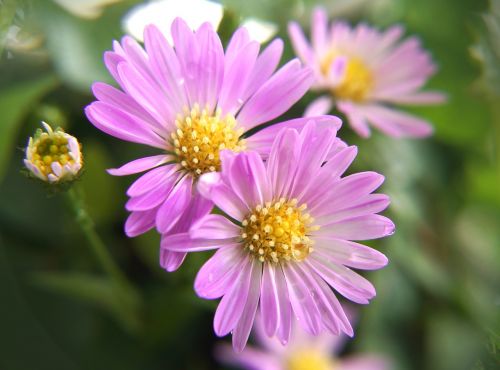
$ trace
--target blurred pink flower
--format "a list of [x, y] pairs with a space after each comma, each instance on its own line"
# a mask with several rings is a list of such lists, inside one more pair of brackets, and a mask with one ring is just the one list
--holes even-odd
[[288, 343], [293, 317], [297, 318], [308, 333], [315, 335], [326, 329], [337, 336], [341, 331], [353, 336], [351, 325], [330, 286], [348, 299], [366, 305], [376, 294], [373, 286], [369, 281], [352, 271], [349, 267], [368, 270], [379, 269], [387, 264], [387, 258], [376, 250], [351, 241], [380, 238], [394, 233], [394, 224], [387, 218], [377, 214], [389, 205], [389, 197], [383, 194], [371, 194], [385, 179], [375, 172], [364, 172], [340, 177], [358, 154], [355, 147], [339, 147], [335, 127], [326, 125], [316, 125], [313, 120], [300, 130], [285, 128], [278, 133], [266, 163], [254, 152], [236, 153], [222, 151], [222, 172], [203, 175], [200, 181], [199, 191], [214, 203], [226, 216], [215, 214], [205, 216], [193, 224], [189, 232], [167, 236], [163, 239], [162, 248], [177, 252], [188, 252], [218, 249], [200, 270], [195, 281], [195, 290], [200, 297], [208, 299], [223, 297], [215, 313], [214, 328], [217, 335], [222, 336], [232, 333], [234, 350], [240, 351], [245, 347], [259, 303], [265, 331], [268, 336], [276, 335], [282, 343]]
[[312, 14], [311, 44], [307, 41], [299, 25], [295, 22], [289, 23], [289, 34], [296, 53], [305, 63], [314, 69], [316, 79], [313, 89], [320, 91], [327, 91], [330, 95], [320, 97], [311, 103], [307, 110], [306, 115], [322, 114], [330, 111], [334, 104], [339, 111], [345, 114], [352, 128], [362, 137], [368, 137], [370, 133], [369, 123], [391, 137], [424, 137], [430, 135], [434, 129], [427, 121], [393, 108], [394, 104], [420, 105], [442, 103], [446, 98], [441, 92], [425, 92], [419, 91], [436, 69], [429, 53], [422, 49], [419, 41], [415, 36], [400, 42], [404, 29], [399, 26], [394, 26], [383, 32], [362, 23], [353, 29], [344, 21], [337, 21], [328, 26], [327, 13], [318, 7]]
[[[275, 134], [274, 129], [263, 129], [259, 136], [242, 137], [246, 132], [281, 115], [303, 96], [313, 82], [312, 70], [303, 67], [296, 58], [275, 72], [282, 53], [283, 42], [277, 38], [259, 55], [260, 43], [250, 40], [244, 27], [236, 31], [225, 52], [217, 34], [209, 23], [204, 23], [195, 33], [178, 17], [172, 24], [173, 47], [169, 45], [160, 31], [152, 24], [145, 29], [145, 51], [132, 37], [124, 37], [121, 43], [115, 42], [113, 51], [106, 52], [104, 58], [107, 68], [118, 84], [120, 89], [98, 82], [93, 85], [93, 91], [97, 99], [85, 109], [88, 119], [99, 129], [120, 139], [147, 145], [159, 149], [161, 154], [135, 160], [117, 169], [108, 170], [113, 175], [127, 175], [148, 171], [131, 185], [126, 194], [130, 197], [125, 207], [131, 212], [125, 224], [125, 233], [132, 237], [143, 233], [154, 227], [163, 235], [187, 229], [195, 217], [210, 211], [212, 203], [201, 198], [196, 188], [199, 176], [205, 173], [218, 171], [220, 167], [219, 151], [226, 148], [235, 151], [255, 150], [266, 157]], [[178, 268], [185, 255], [168, 256], [168, 250], [162, 253], [163, 267], [170, 271]], [[296, 126], [305, 125], [306, 119], [298, 119], [277, 124]], [[339, 127], [341, 123], [338, 118], [325, 116], [319, 119]], [[201, 207], [190, 217], [185, 216], [193, 202]]]
[[381, 355], [369, 354], [359, 354], [340, 357], [335, 356], [341, 349], [347, 339], [346, 335], [334, 336], [324, 332], [317, 336], [312, 336], [306, 332], [298, 325], [293, 325], [292, 336], [287, 346], [283, 346], [276, 337], [269, 337], [265, 334], [261, 317], [257, 316], [254, 332], [254, 336], [259, 347], [247, 346], [241, 353], [236, 354], [227, 343], [217, 346], [215, 355], [220, 362], [250, 370], [388, 370], [392, 369], [390, 361]]

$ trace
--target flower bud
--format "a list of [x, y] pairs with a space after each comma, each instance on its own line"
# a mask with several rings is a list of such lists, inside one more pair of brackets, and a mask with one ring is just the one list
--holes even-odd
[[69, 182], [77, 178], [82, 168], [82, 164], [83, 160], [78, 140], [74, 137], [66, 133], [60, 128], [53, 130], [47, 123], [41, 122], [45, 130], [38, 129], [33, 137], [30, 137], [26, 150], [26, 157], [24, 160], [25, 165], [32, 175], [44, 181], [52, 184]]

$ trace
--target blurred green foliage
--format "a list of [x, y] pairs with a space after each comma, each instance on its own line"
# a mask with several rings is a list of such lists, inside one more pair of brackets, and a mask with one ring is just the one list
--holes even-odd
[[[88, 124], [82, 108], [93, 100], [89, 88], [93, 81], [110, 81], [102, 60], [102, 53], [111, 47], [112, 40], [122, 37], [121, 16], [139, 1], [123, 1], [107, 7], [98, 19], [79, 19], [52, 1], [22, 1], [4, 0], [0, 2], [0, 293], [0, 369], [220, 369], [211, 355], [215, 339], [211, 322], [216, 302], [199, 300], [192, 291], [193, 276], [210, 253], [189, 256], [185, 265], [176, 273], [168, 274], [157, 265], [159, 238], [154, 232], [130, 240], [123, 235], [125, 190], [134, 178], [113, 178], [103, 171], [148, 153], [146, 148], [112, 139]], [[406, 26], [407, 34], [417, 34], [432, 52], [441, 70], [428, 86], [448, 93], [448, 105], [411, 109], [434, 123], [437, 134], [426, 140], [392, 140], [376, 133], [369, 141], [358, 138], [346, 125], [339, 134], [345, 141], [359, 146], [359, 156], [352, 171], [375, 170], [387, 176], [382, 190], [393, 198], [388, 214], [398, 225], [395, 236], [371, 244], [385, 253], [391, 261], [387, 268], [367, 274], [377, 287], [378, 296], [368, 307], [360, 307], [356, 339], [350, 342], [346, 352], [367, 351], [381, 352], [394, 360], [396, 369], [412, 370], [500, 369], [500, 28], [500, 2], [477, 1], [459, 0], [393, 0], [359, 1], [332, 0], [324, 3], [332, 15], [347, 17], [354, 23], [363, 20], [384, 27], [397, 22]], [[38, 184], [20, 176], [24, 146], [41, 119], [63, 127], [82, 141], [87, 169], [79, 185], [85, 190], [89, 211], [113, 256], [142, 294], [142, 303], [137, 330], [130, 332], [121, 319], [111, 284], [105, 279], [61, 195], [48, 198]], [[286, 22], [293, 17], [307, 26], [314, 1], [224, 1], [227, 8], [220, 33], [226, 40], [241, 19], [251, 16], [278, 23], [281, 37], [286, 41]], [[288, 112], [287, 117], [300, 116], [313, 93]], [[5, 36], [12, 25], [22, 30], [17, 44]], [[294, 56], [288, 41], [283, 62]]]

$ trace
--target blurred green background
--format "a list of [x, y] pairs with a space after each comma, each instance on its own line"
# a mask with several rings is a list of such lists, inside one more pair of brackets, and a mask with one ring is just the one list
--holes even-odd
[[[110, 81], [101, 56], [122, 33], [121, 18], [137, 1], [119, 1], [104, 8], [102, 14], [93, 20], [75, 16], [52, 0], [22, 1], [0, 0], [0, 369], [68, 369], [221, 369], [212, 356], [213, 345], [219, 341], [212, 332], [212, 318], [216, 302], [198, 300], [191, 288], [196, 271], [209, 254], [192, 254], [178, 272], [167, 274], [158, 265], [159, 238], [154, 231], [132, 240], [123, 235], [125, 190], [135, 177], [114, 178], [103, 171], [149, 153], [147, 148], [113, 139], [89, 125], [82, 108], [93, 100], [89, 88], [93, 81]], [[435, 58], [440, 70], [428, 86], [448, 93], [449, 103], [438, 107], [412, 109], [435, 124], [435, 136], [424, 140], [394, 140], [376, 133], [368, 140], [359, 139], [346, 125], [339, 135], [350, 144], [359, 145], [359, 156], [352, 171], [375, 170], [387, 176], [381, 191], [390, 195], [393, 201], [387, 214], [397, 223], [396, 235], [370, 244], [390, 257], [389, 267], [365, 275], [376, 284], [378, 295], [369, 306], [360, 307], [356, 338], [347, 347], [344, 352], [378, 352], [392, 359], [396, 369], [421, 370], [500, 369], [500, 4], [480, 0], [333, 0], [323, 3], [333, 15], [385, 27], [397, 22], [404, 25], [408, 34], [418, 34]], [[99, 267], [61, 194], [49, 197], [39, 184], [20, 175], [24, 146], [42, 119], [65, 129], [82, 141], [86, 168], [81, 184], [98, 231], [116, 260], [139, 291], [137, 300], [117, 300], [114, 288]], [[225, 42], [242, 18], [251, 16], [279, 24], [279, 36], [286, 40], [286, 22], [298, 18], [307, 28], [313, 1], [260, 0], [248, 1], [225, 0], [226, 12], [219, 31]], [[313, 97], [311, 93], [288, 113], [286, 117], [298, 117]], [[287, 40], [283, 63], [294, 56]]]

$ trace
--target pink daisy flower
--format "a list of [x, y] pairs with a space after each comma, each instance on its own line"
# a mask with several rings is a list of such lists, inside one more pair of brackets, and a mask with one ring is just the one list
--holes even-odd
[[214, 328], [217, 335], [233, 334], [233, 346], [238, 352], [243, 349], [248, 338], [259, 302], [265, 330], [268, 336], [276, 335], [283, 344], [288, 342], [293, 317], [297, 318], [306, 331], [317, 336], [324, 328], [335, 334], [343, 333], [354, 335], [351, 326], [331, 287], [350, 300], [365, 305], [375, 296], [375, 289], [369, 281], [354, 272], [349, 268], [377, 269], [386, 265], [387, 259], [382, 253], [352, 241], [378, 238], [393, 234], [394, 224], [387, 218], [377, 214], [389, 205], [389, 197], [382, 194], [370, 194], [383, 183], [383, 176], [373, 172], [366, 172], [340, 177], [356, 156], [356, 147], [346, 147], [331, 154], [336, 141], [336, 129], [329, 127], [317, 127], [312, 121], [299, 131], [285, 128], [277, 135], [266, 164], [256, 152], [238, 153], [222, 152], [222, 172], [203, 176], [198, 189], [228, 216], [216, 214], [207, 215], [193, 224], [189, 232], [166, 236], [161, 248], [178, 252], [187, 252], [218, 249], [200, 270], [195, 281], [195, 290], [200, 297], [209, 299], [222, 298], [214, 317]]
[[315, 82], [312, 89], [329, 92], [327, 96], [323, 96], [313, 101], [306, 111], [306, 115], [314, 115], [330, 111], [334, 104], [339, 111], [345, 114], [352, 128], [364, 138], [370, 135], [369, 123], [391, 137], [424, 137], [430, 135], [433, 129], [429, 122], [392, 107], [397, 104], [417, 105], [442, 103], [445, 99], [444, 94], [437, 92], [423, 92], [419, 90], [435, 72], [436, 68], [428, 52], [422, 49], [418, 38], [412, 37], [400, 42], [403, 31], [402, 27], [394, 26], [382, 32], [365, 24], [361, 24], [353, 28], [343, 21], [333, 22], [329, 27], [326, 11], [318, 8], [312, 14], [311, 44], [307, 41], [299, 25], [295, 22], [289, 23], [289, 34], [296, 54], [315, 71]]
[[339, 357], [333, 355], [340, 351], [347, 339], [346, 335], [334, 336], [323, 333], [317, 336], [312, 336], [297, 325], [294, 325], [293, 334], [287, 346], [283, 346], [276, 337], [267, 337], [264, 330], [261, 318], [257, 318], [255, 327], [254, 336], [260, 348], [248, 346], [239, 354], [235, 354], [229, 345], [224, 344], [216, 347], [216, 356], [221, 362], [236, 366], [243, 369], [252, 370], [388, 370], [392, 369], [390, 362], [383, 356], [371, 354], [358, 354]]
[[[93, 92], [98, 99], [85, 109], [88, 119], [99, 129], [120, 139], [147, 145], [159, 149], [161, 154], [135, 160], [117, 169], [108, 170], [113, 175], [127, 175], [148, 171], [131, 185], [126, 194], [130, 197], [125, 207], [131, 212], [125, 224], [125, 233], [131, 237], [141, 234], [154, 227], [162, 234], [172, 233], [178, 222], [185, 224], [177, 227], [187, 230], [193, 218], [184, 216], [192, 202], [202, 203], [209, 201], [194, 198], [201, 197], [195, 189], [199, 177], [204, 173], [218, 171], [220, 167], [219, 150], [229, 149], [235, 152], [255, 150], [265, 157], [275, 134], [273, 130], [263, 130], [259, 136], [245, 137], [247, 131], [282, 114], [304, 95], [312, 83], [313, 75], [309, 68], [303, 68], [296, 58], [275, 72], [283, 50], [283, 41], [275, 40], [259, 55], [260, 44], [250, 40], [244, 27], [236, 31], [224, 52], [218, 36], [209, 23], [205, 23], [195, 33], [178, 17], [172, 24], [171, 30], [174, 46], [170, 46], [160, 31], [152, 25], [145, 29], [145, 50], [132, 38], [124, 37], [121, 43], [115, 42], [113, 51], [106, 52], [104, 58], [106, 66], [118, 84], [119, 88], [98, 82], [93, 85]], [[299, 126], [305, 123], [304, 118], [281, 123], [283, 125]], [[339, 126], [340, 120], [334, 117], [322, 117], [323, 121]], [[167, 264], [167, 270], [175, 269], [179, 264]], [[200, 209], [209, 209], [210, 205], [204, 205]]]

